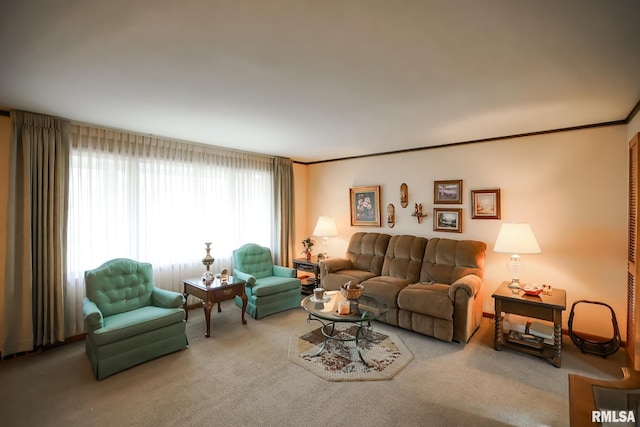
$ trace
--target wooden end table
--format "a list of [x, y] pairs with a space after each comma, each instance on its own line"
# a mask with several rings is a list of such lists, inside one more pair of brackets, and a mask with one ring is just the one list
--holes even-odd
[[[495, 335], [494, 348], [499, 351], [503, 347], [514, 349], [543, 358], [550, 359], [555, 367], [561, 367], [562, 325], [562, 313], [566, 308], [566, 293], [563, 289], [553, 288], [552, 295], [544, 295], [532, 296], [526, 295], [521, 289], [514, 293], [508, 286], [509, 282], [504, 281], [492, 295], [495, 301]], [[503, 330], [502, 312], [511, 313], [553, 322], [554, 326], [554, 345], [545, 344], [541, 349], [527, 347], [514, 343], [509, 342]]]
[[299, 258], [293, 259], [293, 268], [299, 271], [309, 272], [314, 274], [315, 278], [313, 283], [302, 284], [301, 294], [309, 295], [313, 293], [313, 287], [321, 287], [320, 272], [319, 262], [316, 256], [316, 261], [308, 260], [308, 261], [304, 258]]
[[218, 303], [218, 312], [221, 312], [220, 302], [226, 300], [233, 299], [238, 295], [243, 301], [241, 313], [242, 324], [246, 324], [245, 315], [248, 300], [245, 291], [246, 282], [230, 276], [227, 282], [221, 282], [220, 279], [215, 279], [211, 285], [205, 285], [201, 278], [183, 279], [185, 301], [184, 305], [185, 313], [185, 319], [188, 320], [187, 296], [192, 295], [203, 300], [204, 313], [206, 322], [206, 338], [210, 337], [210, 321], [211, 313], [214, 303]]

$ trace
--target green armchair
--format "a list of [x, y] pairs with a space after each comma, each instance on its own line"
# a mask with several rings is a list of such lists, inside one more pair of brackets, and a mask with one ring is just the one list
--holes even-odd
[[154, 287], [151, 264], [138, 262], [130, 259], [118, 258], [109, 261], [97, 268], [85, 272], [86, 295], [83, 305], [84, 318], [87, 331], [86, 342], [86, 352], [95, 376], [100, 380], [128, 368], [166, 354], [186, 348], [187, 342], [185, 327], [184, 296], [179, 293]]
[[[251, 243], [233, 251], [234, 276], [246, 282], [245, 290], [248, 299], [247, 312], [251, 317], [258, 319], [279, 312], [298, 307], [300, 306], [301, 294], [300, 288], [301, 282], [297, 277], [297, 271], [292, 268], [274, 265], [270, 249]], [[236, 296], [236, 305], [242, 307], [242, 300]]]

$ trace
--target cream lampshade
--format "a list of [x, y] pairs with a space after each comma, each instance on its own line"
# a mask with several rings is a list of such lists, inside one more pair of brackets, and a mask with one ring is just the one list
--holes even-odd
[[317, 222], [312, 235], [323, 238], [323, 253], [326, 257], [326, 248], [327, 242], [329, 237], [337, 236], [338, 234], [334, 219], [332, 217], [324, 216], [320, 216]]
[[512, 277], [509, 287], [515, 289], [521, 289], [519, 278], [524, 269], [524, 263], [522, 263], [519, 254], [532, 254], [541, 253], [540, 247], [528, 223], [504, 223], [501, 226], [494, 248], [494, 252], [512, 254], [510, 260], [507, 265]]

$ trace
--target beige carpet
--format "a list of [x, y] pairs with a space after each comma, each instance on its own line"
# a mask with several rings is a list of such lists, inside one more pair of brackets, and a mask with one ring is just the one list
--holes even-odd
[[447, 343], [381, 323], [374, 323], [375, 331], [396, 334], [409, 349], [415, 358], [390, 381], [327, 381], [287, 360], [290, 336], [301, 336], [317, 327], [307, 323], [307, 315], [300, 307], [257, 320], [248, 317], [246, 326], [240, 322], [240, 311], [232, 301], [224, 301], [221, 314], [213, 309], [210, 338], [204, 338], [205, 324], [202, 309], [191, 310], [187, 326], [189, 348], [124, 371], [102, 381], [94, 380], [84, 349], [84, 342], [77, 342], [38, 354], [0, 363], [0, 425], [4, 427], [23, 426], [247, 426], [322, 427], [339, 423], [351, 426], [509, 426], [569, 426], [568, 382], [567, 374], [571, 372], [603, 379], [621, 378], [620, 366], [626, 361], [622, 351], [606, 359], [582, 353], [564, 336], [562, 368], [554, 368], [548, 361], [508, 350], [498, 352], [493, 349], [494, 324], [488, 319], [483, 319], [480, 329], [467, 344]]
[[356, 348], [355, 337], [358, 326], [348, 325], [337, 325], [335, 335], [340, 340], [328, 340], [323, 350], [322, 347], [325, 339], [321, 332], [321, 328], [306, 333], [299, 337], [292, 336], [289, 345], [288, 359], [294, 363], [326, 380], [337, 381], [389, 380], [413, 359], [413, 355], [400, 339], [395, 334], [370, 331], [367, 335], [368, 340], [361, 340], [358, 344], [366, 364], [362, 362]]

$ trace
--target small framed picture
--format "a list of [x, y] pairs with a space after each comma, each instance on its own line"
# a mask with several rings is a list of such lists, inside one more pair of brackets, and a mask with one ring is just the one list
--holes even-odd
[[434, 204], [461, 204], [462, 202], [463, 180], [449, 180], [447, 181], [434, 181]]
[[471, 197], [472, 219], [501, 219], [500, 198], [500, 189], [488, 189], [486, 190], [471, 190]]
[[433, 230], [436, 231], [453, 232], [462, 233], [462, 209], [456, 208], [457, 209], [443, 208], [434, 208], [433, 223]]
[[350, 188], [350, 199], [351, 221], [351, 226], [381, 226], [380, 203], [380, 186], [363, 186]]

